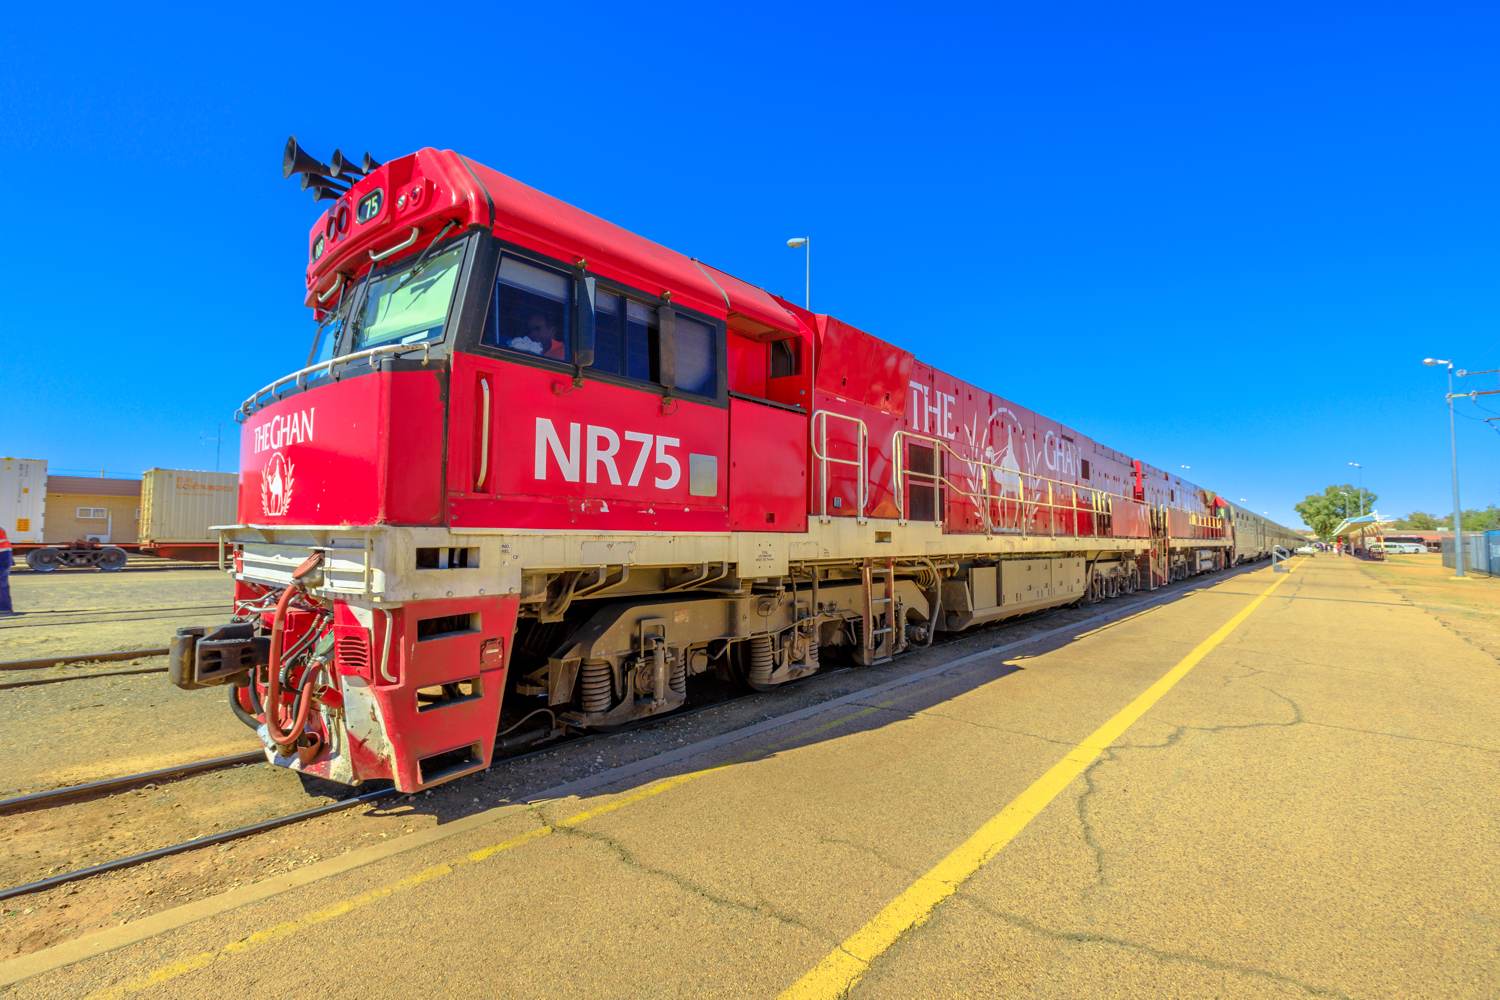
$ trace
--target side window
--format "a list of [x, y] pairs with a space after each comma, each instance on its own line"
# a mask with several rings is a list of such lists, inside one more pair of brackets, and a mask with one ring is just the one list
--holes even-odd
[[772, 378], [784, 377], [799, 374], [799, 369], [798, 343], [791, 339], [773, 341], [770, 345], [770, 374]]
[[595, 348], [594, 369], [617, 374], [624, 374], [624, 362], [625, 354], [624, 343], [623, 304], [620, 296], [600, 290], [596, 293], [595, 306]]
[[660, 363], [659, 344], [659, 323], [655, 307], [600, 289], [595, 297], [595, 356], [592, 369], [646, 382], [659, 382]]
[[673, 357], [675, 387], [684, 392], [702, 396], [716, 396], [718, 364], [716, 345], [716, 331], [713, 326], [679, 313], [674, 319]]
[[624, 351], [625, 369], [623, 374], [629, 378], [654, 382], [659, 380], [659, 325], [657, 313], [655, 308], [633, 300], [626, 300]]
[[571, 357], [569, 276], [537, 266], [507, 255], [502, 262], [484, 338], [486, 344], [566, 362]]

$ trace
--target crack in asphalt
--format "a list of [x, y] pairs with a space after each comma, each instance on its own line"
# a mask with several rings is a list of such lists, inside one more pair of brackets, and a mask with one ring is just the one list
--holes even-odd
[[666, 881], [686, 892], [717, 906], [756, 916], [766, 917], [784, 925], [806, 932], [828, 945], [842, 949], [841, 939], [832, 933], [812, 926], [799, 918], [776, 909], [764, 900], [748, 903], [719, 894], [681, 874], [648, 864], [638, 857], [623, 843], [603, 833], [578, 826], [555, 827], [555, 833], [578, 838], [601, 845], [611, 851], [628, 868]]
[[1200, 726], [1177, 724], [1161, 743], [1117, 743], [1107, 748], [1083, 771], [1084, 789], [1075, 799], [1075, 809], [1082, 837], [1094, 858], [1094, 885], [1089, 892], [1110, 886], [1107, 852], [1094, 824], [1090, 811], [1091, 805], [1100, 788], [1096, 772], [1107, 763], [1118, 762], [1120, 752], [1134, 750], [1162, 750], [1175, 746], [1190, 732], [1214, 733], [1261, 728], [1290, 728], [1307, 723], [1302, 709], [1294, 700], [1264, 685], [1264, 690], [1285, 702], [1292, 710], [1292, 718], [1288, 720], [1273, 720], [1243, 723], [1227, 723], [1215, 726]]
[[920, 877], [924, 870], [918, 870], [894, 859], [875, 848], [852, 840], [820, 834], [818, 838], [820, 843], [844, 846], [874, 858], [889, 867], [913, 879]]
[[961, 887], [957, 894], [959, 898], [986, 913], [1015, 927], [1046, 938], [1070, 944], [1103, 944], [1150, 956], [1161, 961], [1194, 964], [1214, 971], [1253, 976], [1296, 988], [1312, 996], [1329, 997], [1338, 1000], [1351, 1000], [1350, 995], [1335, 989], [1307, 982], [1275, 970], [1242, 963], [1222, 960], [1185, 951], [1173, 951], [1130, 939], [1092, 931], [1072, 931], [1048, 927], [1020, 914], [999, 909]]
[[1307, 722], [1311, 726], [1406, 741], [1410, 741], [1435, 744], [1490, 753], [1500, 754], [1500, 747], [1493, 747], [1454, 741], [1414, 736], [1400, 733], [1317, 722]]
[[1085, 784], [1084, 791], [1075, 799], [1075, 806], [1084, 840], [1094, 855], [1095, 883], [1090, 892], [1109, 886], [1109, 881], [1104, 847], [1096, 832], [1089, 814], [1089, 803], [1099, 788], [1094, 777], [1096, 770], [1105, 763], [1115, 760], [1115, 748], [1108, 748], [1082, 773]]

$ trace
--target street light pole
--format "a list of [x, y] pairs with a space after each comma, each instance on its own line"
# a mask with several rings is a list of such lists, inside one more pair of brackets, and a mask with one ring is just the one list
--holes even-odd
[[1356, 468], [1359, 472], [1359, 488], [1360, 514], [1362, 517], [1365, 513], [1364, 504], [1362, 480], [1363, 474], [1363, 467], [1361, 463], [1353, 461], [1349, 461], [1348, 466]]
[[798, 237], [787, 240], [787, 247], [792, 248], [805, 248], [805, 294], [804, 307], [810, 312], [810, 237]]
[[1456, 446], [1456, 433], [1454, 409], [1453, 376], [1454, 369], [1451, 360], [1428, 358], [1422, 362], [1428, 366], [1445, 366], [1448, 374], [1448, 390], [1446, 397], [1449, 406], [1450, 440], [1450, 453], [1452, 469], [1453, 512], [1452, 517], [1454, 537], [1455, 567], [1455, 576], [1461, 578], [1465, 577], [1458, 464]]

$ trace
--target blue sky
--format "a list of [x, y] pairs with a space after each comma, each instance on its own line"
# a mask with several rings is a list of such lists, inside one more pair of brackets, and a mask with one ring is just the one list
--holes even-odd
[[[926, 360], [1161, 466], [1191, 465], [1193, 479], [1293, 524], [1292, 503], [1330, 482], [1351, 480], [1358, 459], [1384, 513], [1450, 509], [1443, 377], [1418, 362], [1437, 354], [1472, 369], [1500, 368], [1497, 231], [1500, 82], [1495, 8], [1274, 8], [1019, 6], [923, 18], [803, 4], [744, 12], [707, 5], [653, 10], [557, 5], [441, 16], [432, 8], [364, 5], [261, 16], [241, 7], [154, 20], [137, 9], [9, 14], [0, 49], [0, 188], [8, 197], [0, 262], [14, 289], [0, 317], [0, 453], [49, 459], [55, 469], [212, 468], [218, 428], [233, 467], [233, 407], [254, 389], [302, 363], [313, 328], [301, 301], [306, 232], [318, 208], [279, 173], [281, 143], [290, 131], [319, 156], [337, 147], [387, 158], [426, 145], [453, 148], [650, 237], [794, 299], [802, 296], [802, 256], [783, 245], [790, 235], [813, 236], [813, 305], [916, 352]], [[1500, 502], [1500, 434], [1478, 418], [1500, 414], [1500, 396], [1458, 410], [1465, 507]], [[1493, 375], [1464, 385], [1500, 389]]]

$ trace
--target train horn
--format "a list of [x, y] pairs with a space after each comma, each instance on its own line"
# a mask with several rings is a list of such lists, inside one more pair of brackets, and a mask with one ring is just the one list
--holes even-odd
[[289, 136], [285, 147], [283, 162], [283, 175], [288, 178], [295, 173], [329, 175], [332, 169], [309, 154], [299, 146], [294, 136]]
[[316, 202], [324, 200], [337, 201], [343, 192], [320, 184], [314, 184], [305, 189], [312, 191]]
[[374, 170], [381, 166], [381, 162], [374, 159], [367, 150], [363, 156], [361, 168], [364, 173], [368, 174]]
[[315, 188], [320, 188], [332, 191], [338, 194], [346, 193], [350, 188], [341, 183], [323, 175], [311, 172], [302, 174], [301, 189], [306, 190], [311, 190]]
[[341, 178], [348, 177], [351, 181], [358, 180], [361, 175], [365, 173], [355, 162], [344, 156], [340, 150], [335, 149], [331, 157], [331, 170], [330, 175], [335, 178]]

